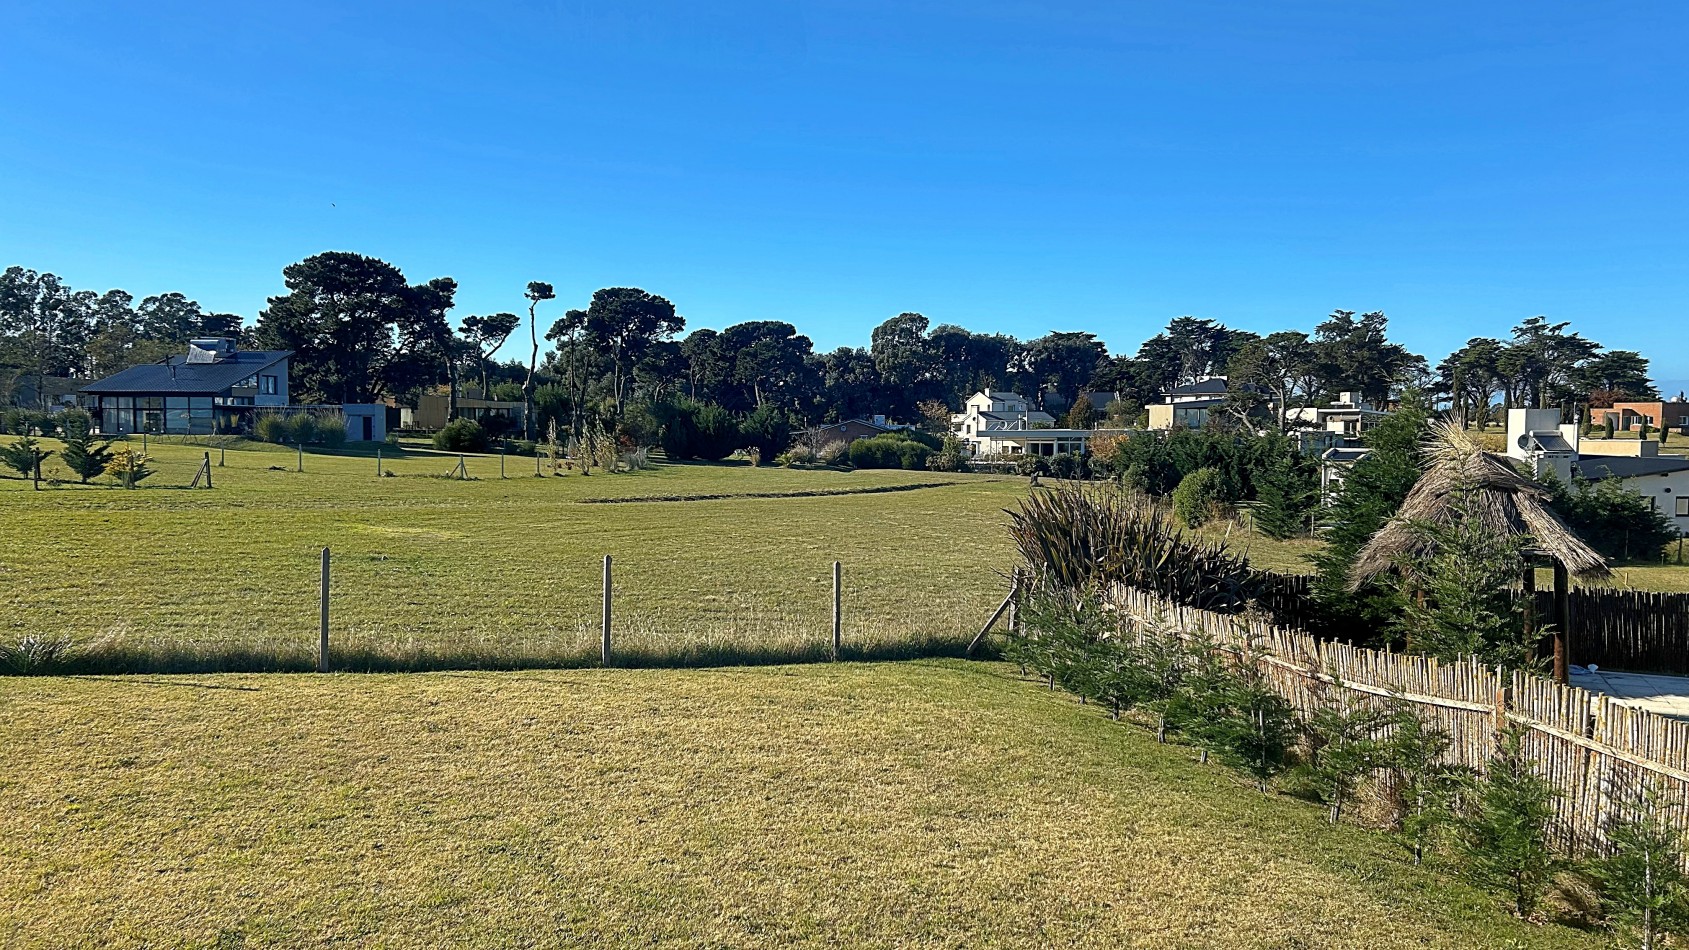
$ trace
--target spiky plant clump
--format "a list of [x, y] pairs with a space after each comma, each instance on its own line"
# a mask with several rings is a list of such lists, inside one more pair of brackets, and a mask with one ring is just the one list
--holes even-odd
[[1168, 515], [1143, 496], [1114, 486], [1063, 483], [1047, 491], [1037, 492], [1023, 500], [1018, 511], [1010, 511], [1010, 531], [1020, 553], [1031, 570], [1036, 585], [1053, 589], [1103, 591], [1122, 585], [1150, 591], [1181, 605], [1224, 611], [1240, 611], [1260, 594], [1261, 582], [1244, 557], [1233, 555], [1222, 544], [1185, 537]]

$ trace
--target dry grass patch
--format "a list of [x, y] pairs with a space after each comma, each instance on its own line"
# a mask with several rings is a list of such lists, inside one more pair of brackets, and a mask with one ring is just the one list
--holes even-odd
[[989, 665], [929, 661], [730, 670], [7, 680], [0, 734], [9, 753], [0, 782], [0, 942], [8, 946], [357, 945], [1341, 947], [1592, 946], [1596, 941], [1568, 929], [1522, 925], [1495, 911], [1495, 901], [1409, 864], [1382, 835], [1325, 825], [1317, 808], [1252, 792], [1232, 776]]

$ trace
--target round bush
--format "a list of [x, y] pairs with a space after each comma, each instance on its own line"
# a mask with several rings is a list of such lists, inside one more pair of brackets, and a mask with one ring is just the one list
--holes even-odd
[[485, 431], [473, 420], [460, 418], [451, 421], [434, 435], [433, 443], [437, 450], [460, 452], [481, 451], [487, 447], [487, 437]]
[[1211, 468], [1200, 468], [1187, 475], [1179, 482], [1172, 495], [1174, 513], [1187, 527], [1196, 528], [1210, 520], [1219, 505], [1221, 497], [1219, 472]]

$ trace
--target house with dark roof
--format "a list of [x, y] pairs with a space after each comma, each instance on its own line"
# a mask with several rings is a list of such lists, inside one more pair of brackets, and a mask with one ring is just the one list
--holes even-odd
[[1657, 440], [1584, 440], [1578, 425], [1561, 422], [1560, 409], [1513, 409], [1508, 412], [1506, 453], [1537, 477], [1551, 470], [1562, 482], [1578, 477], [1594, 482], [1617, 479], [1626, 489], [1648, 499], [1651, 505], [1669, 518], [1681, 534], [1689, 534], [1689, 458], [1660, 454]]
[[889, 422], [885, 415], [877, 414], [870, 418], [855, 418], [833, 423], [821, 424], [805, 430], [801, 434], [805, 444], [818, 448], [834, 443], [850, 443], [863, 438], [869, 438], [890, 432], [912, 428], [911, 426]]
[[1164, 393], [1162, 402], [1148, 406], [1148, 429], [1169, 430], [1182, 428], [1199, 429], [1206, 426], [1211, 412], [1227, 403], [1228, 383], [1226, 377], [1213, 377], [1169, 389]]
[[193, 339], [186, 354], [172, 356], [162, 362], [132, 367], [80, 389], [102, 435], [121, 435], [145, 433], [203, 435], [249, 431], [253, 411], [267, 407], [280, 409], [289, 405], [289, 351], [240, 351], [232, 339]]

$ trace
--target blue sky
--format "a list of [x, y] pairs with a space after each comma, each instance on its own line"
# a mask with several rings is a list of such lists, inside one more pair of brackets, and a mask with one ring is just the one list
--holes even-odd
[[1149, 4], [528, 2], [465, 4], [52, 4], [12, 0], [0, 49], [0, 262], [55, 271], [77, 287], [186, 292], [210, 308], [255, 316], [288, 263], [325, 249], [355, 250], [397, 263], [414, 282], [446, 274], [461, 282], [458, 315], [518, 309], [527, 280], [550, 280], [570, 307], [601, 286], [633, 284], [672, 298], [693, 327], [788, 319], [824, 347], [866, 343], [870, 327], [900, 311], [1029, 338], [1052, 329], [1090, 329], [1124, 352], [1182, 313], [1261, 331], [1311, 326], [1333, 308], [1387, 311], [1396, 337], [1435, 360], [1473, 334], [1500, 335], [1531, 314], [1566, 320], [1607, 346], [1643, 349], [1662, 381], [1689, 377], [1681, 327], [1689, 294], [1689, 3], [1170, 2]]

